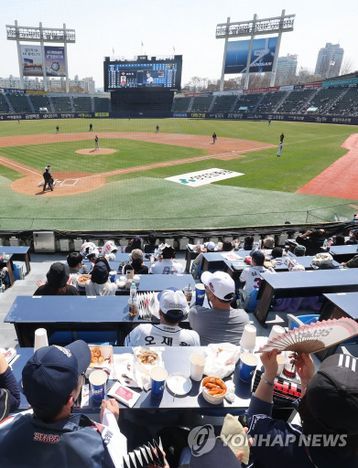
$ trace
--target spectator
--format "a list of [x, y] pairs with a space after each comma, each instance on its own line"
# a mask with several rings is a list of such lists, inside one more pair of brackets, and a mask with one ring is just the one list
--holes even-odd
[[333, 237], [333, 245], [338, 246], [345, 245], [345, 236], [341, 235], [337, 235]]
[[349, 233], [349, 237], [347, 241], [346, 242], [347, 245], [354, 245], [358, 243], [358, 230], [356, 231], [350, 231]]
[[253, 247], [254, 239], [254, 237], [252, 236], [248, 236], [244, 238], [244, 242], [243, 249], [251, 251]]
[[124, 275], [129, 270], [134, 270], [135, 275], [136, 274], [148, 274], [148, 267], [143, 263], [144, 257], [142, 250], [138, 249], [134, 249], [131, 253], [130, 256], [131, 260], [130, 263], [124, 266], [123, 271]]
[[273, 237], [267, 237], [263, 240], [262, 247], [264, 249], [273, 249], [275, 245], [275, 241]]
[[243, 294], [244, 308], [246, 308], [249, 302], [251, 293], [258, 291], [262, 278], [262, 274], [268, 271], [264, 266], [265, 257], [264, 253], [260, 250], [256, 250], [251, 254], [252, 262], [251, 266], [243, 270], [240, 276], [240, 282], [245, 283], [243, 289]]
[[104, 257], [99, 257], [96, 261], [91, 274], [91, 279], [85, 283], [86, 295], [89, 296], [96, 296], [115, 295], [117, 288], [117, 284], [109, 282], [109, 277], [110, 267], [107, 261]]
[[7, 417], [10, 411], [13, 411], [17, 409], [20, 403], [20, 389], [14, 376], [8, 364], [4, 355], [0, 351], [0, 421]]
[[277, 258], [281, 258], [283, 255], [283, 249], [280, 247], [274, 247], [272, 250], [271, 254], [271, 258], [273, 259]]
[[296, 238], [297, 243], [306, 247], [307, 255], [314, 255], [319, 252], [325, 240], [326, 234], [324, 229], [314, 229], [312, 230], [308, 230], [304, 233], [300, 235]]
[[131, 239], [125, 249], [126, 254], [127, 253], [131, 253], [133, 249], [142, 249], [142, 241], [140, 237], [138, 236], [134, 237], [136, 238]]
[[67, 257], [67, 264], [69, 268], [69, 272], [70, 274], [74, 274], [85, 273], [84, 268], [82, 263], [83, 259], [82, 255], [78, 252], [71, 252]]
[[39, 287], [33, 294], [34, 296], [55, 295], [77, 295], [79, 294], [77, 290], [74, 286], [67, 284], [70, 278], [69, 270], [68, 266], [60, 262], [54, 262], [51, 266], [46, 276], [47, 278], [47, 282]]
[[159, 308], [160, 322], [158, 325], [154, 324], [142, 324], [136, 327], [125, 339], [125, 346], [159, 346], [163, 345], [168, 346], [200, 346], [200, 340], [196, 331], [179, 328], [179, 323], [187, 317], [188, 311], [188, 304], [183, 292], [179, 290], [172, 290], [168, 289], [163, 291], [158, 295], [159, 303]]
[[229, 241], [224, 241], [222, 247], [222, 251], [226, 252], [234, 250], [233, 249], [233, 244]]
[[[97, 467], [114, 468], [114, 463], [110, 455], [111, 443], [118, 443], [119, 431], [115, 417], [118, 418], [119, 411], [118, 404], [113, 400], [104, 401], [101, 407], [110, 411], [109, 419], [111, 422], [110, 431], [101, 425], [94, 422], [85, 415], [78, 413], [72, 414], [72, 409], [81, 389], [82, 375], [90, 364], [90, 350], [84, 341], [77, 341], [65, 347], [53, 346], [40, 348], [27, 362], [22, 373], [23, 391], [35, 414], [18, 415], [11, 424], [7, 424], [0, 429], [0, 467], [10, 467], [44, 468], [51, 467]], [[104, 433], [111, 434], [110, 440], [103, 437]]]
[[116, 258], [116, 254], [118, 250], [118, 247], [116, 246], [114, 241], [110, 240], [109, 240], [105, 242], [101, 250], [101, 253], [108, 261], [117, 259]]
[[152, 265], [151, 270], [152, 274], [181, 274], [184, 270], [184, 266], [175, 260], [175, 252], [174, 248], [167, 244], [162, 244], [159, 248], [161, 253], [160, 257], [158, 261]]
[[358, 255], [355, 255], [355, 256], [346, 262], [341, 264], [344, 265], [342, 266], [349, 268], [358, 268]]
[[90, 242], [87, 242], [83, 243], [80, 250], [80, 254], [90, 262], [89, 271], [91, 271], [99, 255], [99, 251], [97, 247], [94, 243]]
[[296, 257], [300, 257], [305, 256], [306, 252], [306, 247], [302, 245], [297, 245], [296, 247], [295, 245], [293, 252]]
[[147, 240], [147, 244], [144, 245], [144, 253], [148, 253], [150, 254], [155, 252], [156, 248], [156, 237], [152, 234], [148, 236]]
[[[248, 412], [249, 420], [249, 434], [253, 437], [261, 437], [265, 440], [283, 440], [283, 443], [267, 444], [251, 447], [251, 454], [254, 466], [282, 468], [311, 468], [315, 467], [334, 468], [341, 466], [345, 468], [353, 468], [358, 466], [358, 435], [357, 431], [358, 411], [358, 359], [350, 355], [334, 354], [321, 363], [320, 368], [316, 374], [314, 366], [309, 355], [304, 354], [296, 355], [294, 359], [297, 371], [300, 377], [304, 396], [297, 407], [302, 421], [302, 426], [294, 425], [272, 418], [274, 383], [278, 367], [276, 357], [277, 351], [261, 354], [261, 359], [264, 366], [264, 373], [254, 395], [252, 396]], [[339, 439], [339, 443], [329, 444], [322, 442], [323, 434], [327, 437], [331, 436]], [[311, 439], [309, 446], [302, 442], [302, 434]]]
[[189, 319], [191, 327], [198, 332], [202, 346], [206, 346], [211, 343], [217, 343], [228, 342], [239, 346], [239, 344], [244, 327], [249, 321], [247, 313], [241, 309], [235, 309], [231, 307], [231, 302], [234, 298], [235, 294], [235, 281], [226, 273], [219, 271], [212, 273], [205, 271], [200, 278], [205, 287], [208, 301], [210, 307], [195, 306], [190, 310]]

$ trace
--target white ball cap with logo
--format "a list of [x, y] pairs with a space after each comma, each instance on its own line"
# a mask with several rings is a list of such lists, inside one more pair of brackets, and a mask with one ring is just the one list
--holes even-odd
[[160, 306], [160, 310], [166, 315], [179, 320], [182, 320], [188, 313], [189, 309], [188, 305], [187, 300], [182, 290], [167, 289], [159, 293], [158, 298]]
[[206, 271], [201, 275], [201, 282], [218, 298], [224, 301], [230, 302], [233, 298], [235, 293], [235, 283], [229, 274], [221, 271], [217, 271], [213, 273]]

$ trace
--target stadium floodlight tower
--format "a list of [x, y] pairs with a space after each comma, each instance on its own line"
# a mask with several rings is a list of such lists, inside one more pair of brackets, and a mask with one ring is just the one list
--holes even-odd
[[[61, 28], [43, 28], [41, 21], [38, 27], [19, 26], [16, 19], [14, 25], [6, 25], [7, 35], [7, 39], [16, 41], [19, 67], [21, 88], [24, 88], [24, 76], [43, 76], [44, 90], [48, 91], [48, 77], [66, 77], [66, 92], [69, 92], [68, 60], [67, 55], [67, 44], [76, 42], [75, 29], [66, 29], [66, 24]], [[45, 43], [61, 43], [64, 47], [46, 46]], [[30, 45], [25, 45], [20, 43], [22, 42], [31, 42], [36, 44]]]
[[[245, 78], [244, 89], [248, 89], [250, 72], [262, 72], [271, 71], [271, 77], [270, 86], [274, 86], [276, 75], [282, 33], [293, 31], [295, 14], [286, 15], [284, 10], [282, 10], [281, 16], [261, 19], [255, 14], [252, 20], [231, 23], [229, 16], [226, 23], [217, 24], [216, 29], [216, 39], [225, 39], [220, 87], [220, 91], [224, 91], [224, 79], [225, 73], [245, 73]], [[258, 36], [277, 34], [268, 49], [268, 40], [265, 41], [265, 46], [255, 44], [255, 38]], [[230, 42], [229, 39], [237, 37], [249, 37], [249, 41], [234, 41]], [[232, 63], [230, 68], [227, 64], [228, 52], [228, 48], [233, 49], [230, 50]], [[233, 50], [237, 44], [237, 51]], [[254, 59], [251, 58], [254, 50]], [[241, 62], [245, 59], [245, 63]]]

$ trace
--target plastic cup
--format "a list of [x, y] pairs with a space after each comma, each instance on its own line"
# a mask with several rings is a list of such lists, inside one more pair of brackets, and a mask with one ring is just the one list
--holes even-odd
[[189, 305], [191, 304], [193, 293], [193, 291], [191, 287], [185, 287], [183, 290], [183, 292]]
[[282, 334], [286, 333], [285, 329], [282, 327], [278, 325], [274, 325], [271, 330], [269, 337], [269, 340], [271, 340]]
[[106, 385], [108, 378], [108, 374], [104, 370], [98, 369], [91, 372], [89, 376], [90, 390], [90, 396], [93, 406], [99, 406], [106, 395]]
[[192, 380], [196, 381], [200, 381], [203, 377], [204, 370], [205, 364], [205, 359], [206, 359], [204, 354], [199, 352], [195, 352], [190, 355], [190, 376]]
[[43, 328], [39, 328], [35, 330], [34, 341], [34, 351], [37, 351], [39, 348], [49, 346], [47, 332], [47, 330]]
[[277, 376], [281, 375], [281, 374], [283, 371], [286, 360], [286, 357], [284, 353], [283, 353], [276, 355], [277, 364], [278, 362], [278, 367]]
[[161, 399], [163, 395], [166, 381], [168, 376], [168, 373], [165, 368], [156, 366], [152, 369], [150, 373], [151, 381], [151, 393], [152, 397], [157, 399]]
[[202, 306], [205, 298], [205, 288], [204, 284], [200, 283], [197, 283], [195, 287], [195, 291], [196, 295], [195, 302], [196, 305]]
[[256, 342], [256, 328], [255, 326], [250, 324], [246, 324], [240, 341], [241, 350], [253, 352], [255, 348]]
[[247, 382], [251, 382], [253, 375], [258, 363], [258, 359], [257, 359], [256, 355], [255, 355], [251, 353], [243, 353], [240, 357], [239, 377], [241, 381]]
[[110, 271], [109, 273], [110, 277], [110, 281], [113, 283], [115, 282], [116, 278], [116, 271]]

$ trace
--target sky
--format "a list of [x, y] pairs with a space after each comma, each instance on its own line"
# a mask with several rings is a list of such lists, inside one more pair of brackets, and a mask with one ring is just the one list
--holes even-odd
[[182, 85], [194, 76], [215, 79], [220, 77], [224, 41], [215, 39], [216, 24], [226, 22], [227, 16], [233, 21], [243, 21], [251, 19], [255, 13], [261, 18], [279, 16], [284, 8], [287, 14], [296, 14], [294, 31], [283, 34], [279, 56], [289, 53], [298, 55], [299, 66], [313, 71], [319, 50], [326, 42], [339, 43], [345, 50], [344, 61], [349, 60], [353, 71], [358, 69], [358, 30], [357, 26], [358, 0], [285, 0], [166, 0], [59, 0], [0, 0], [0, 49], [1, 53], [0, 77], [19, 76], [16, 41], [7, 41], [5, 24], [13, 24], [16, 18], [21, 26], [37, 26], [41, 20], [44, 27], [62, 27], [63, 23], [76, 30], [76, 44], [68, 45], [69, 74], [72, 79], [76, 74], [82, 77], [93, 76], [97, 88], [103, 87], [103, 56], [115, 56], [129, 58], [139, 54], [158, 55], [172, 55], [175, 47], [175, 54], [183, 54], [183, 72]]

